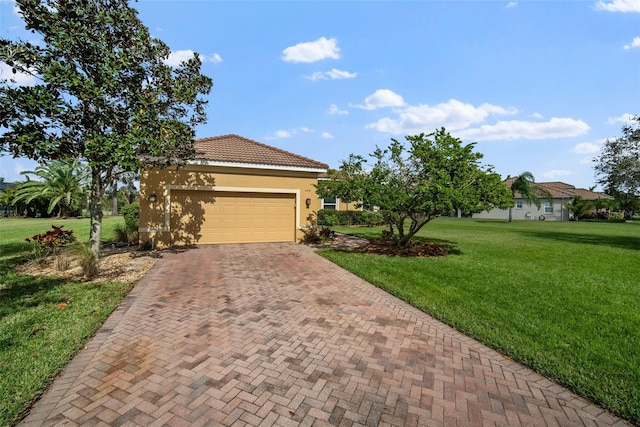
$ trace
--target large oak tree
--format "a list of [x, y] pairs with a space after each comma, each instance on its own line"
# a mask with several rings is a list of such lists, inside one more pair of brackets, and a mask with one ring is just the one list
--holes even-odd
[[12, 67], [14, 72], [31, 74], [36, 80], [34, 85], [20, 86], [3, 76], [0, 86], [0, 151], [42, 162], [57, 160], [80, 159], [89, 167], [91, 188], [89, 208], [91, 219], [90, 244], [93, 253], [99, 256], [104, 192], [116, 172], [137, 171], [142, 159], [165, 166], [175, 159], [192, 158], [195, 127], [206, 121], [204, 94], [208, 94], [212, 85], [211, 79], [200, 72], [201, 62], [197, 54], [176, 68], [164, 63], [170, 53], [169, 47], [161, 41], [152, 37], [127, 0], [16, 0], [28, 30], [41, 36], [41, 42], [0, 39], [0, 60]]
[[450, 135], [445, 129], [441, 128], [433, 133], [405, 137], [406, 144], [394, 139], [387, 149], [377, 149], [371, 156], [374, 162], [368, 171], [365, 166], [366, 158], [351, 155], [339, 168], [346, 173], [336, 173], [336, 179], [318, 183], [318, 194], [322, 198], [335, 192], [333, 186], [340, 192], [351, 185], [354, 194], [362, 195], [363, 201], [370, 206], [377, 206], [393, 232], [397, 231], [396, 241], [399, 247], [405, 247], [410, 244], [410, 240], [422, 227], [435, 218], [459, 210], [467, 214], [487, 210], [493, 207], [508, 208], [512, 202], [511, 194], [498, 174], [489, 166], [480, 165], [483, 154], [474, 151], [475, 144], [464, 144], [461, 140]]

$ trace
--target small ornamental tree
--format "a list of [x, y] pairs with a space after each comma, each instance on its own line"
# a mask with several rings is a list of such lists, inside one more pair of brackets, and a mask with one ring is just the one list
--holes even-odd
[[162, 41], [152, 38], [127, 0], [64, 1], [60, 0], [17, 0], [16, 4], [26, 24], [26, 29], [41, 36], [41, 41], [35, 42], [0, 39], [0, 60], [12, 67], [14, 72], [29, 74], [35, 78], [35, 85], [17, 86], [15, 81], [0, 79], [0, 150], [41, 162], [56, 160], [79, 159], [88, 165], [90, 182], [89, 213], [91, 218], [90, 247], [95, 256], [99, 255], [105, 187], [113, 182], [114, 172], [137, 171], [142, 158], [159, 166], [168, 165], [173, 158], [188, 159], [194, 155], [193, 143], [196, 125], [206, 121], [204, 95], [209, 93], [213, 81], [200, 73], [201, 62], [197, 54], [176, 68], [165, 64], [171, 50]]
[[351, 154], [347, 161], [342, 161], [339, 169], [330, 169], [327, 174], [327, 179], [320, 180], [316, 186], [318, 197], [325, 198], [331, 197], [336, 198], [345, 203], [355, 203], [359, 205], [363, 203], [364, 190], [363, 181], [365, 177], [362, 165], [367, 161], [363, 157]]
[[357, 180], [344, 179], [344, 183], [358, 186], [364, 200], [369, 204], [379, 208], [392, 233], [397, 232], [396, 241], [399, 248], [407, 247], [412, 237], [428, 222], [439, 216], [446, 215], [458, 209], [466, 213], [477, 212], [495, 207], [506, 208], [511, 205], [512, 199], [509, 191], [504, 185], [501, 178], [491, 167], [479, 164], [483, 155], [473, 151], [475, 144], [465, 144], [442, 128], [433, 133], [405, 137], [407, 145], [393, 139], [388, 149], [377, 149], [371, 156], [375, 162], [370, 170], [365, 171], [363, 157], [351, 156], [349, 161], [343, 163], [342, 170], [346, 166], [356, 171]]

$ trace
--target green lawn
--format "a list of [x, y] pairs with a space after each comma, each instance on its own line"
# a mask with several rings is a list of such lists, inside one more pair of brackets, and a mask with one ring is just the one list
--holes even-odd
[[[597, 223], [518, 221], [510, 224], [506, 222], [440, 218], [427, 225], [419, 234], [419, 238], [446, 246], [452, 254], [445, 257], [414, 259], [322, 250], [319, 254], [452, 326], [564, 385], [583, 396], [636, 424], [640, 424], [640, 223]], [[379, 236], [380, 228], [336, 228], [337, 231], [369, 237]]]
[[[89, 219], [0, 219], [0, 426], [12, 425], [48, 385], [56, 375], [104, 321], [130, 289], [130, 285], [113, 283], [99, 285], [90, 283], [68, 282], [60, 279], [32, 276], [14, 273], [11, 268], [23, 260], [31, 247], [23, 239], [49, 230], [53, 224], [72, 230], [79, 240], [88, 242], [89, 228]], [[115, 224], [123, 221], [122, 217], [105, 217], [103, 236], [107, 242], [113, 234], [112, 229]], [[65, 310], [58, 310], [58, 303], [68, 303]]]

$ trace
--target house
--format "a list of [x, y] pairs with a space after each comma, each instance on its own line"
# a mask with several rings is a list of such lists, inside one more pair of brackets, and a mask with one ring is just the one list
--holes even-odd
[[297, 241], [303, 235], [301, 228], [310, 225], [310, 215], [321, 208], [322, 202], [316, 197], [315, 188], [319, 175], [326, 172], [329, 165], [236, 135], [225, 135], [195, 140], [196, 157], [180, 167], [160, 168], [143, 168], [140, 177], [140, 242], [150, 242], [154, 247], [189, 244]]
[[[519, 193], [515, 195], [515, 204], [512, 210], [512, 218], [515, 220], [527, 219], [528, 220], [553, 220], [566, 221], [570, 219], [570, 213], [566, 206], [576, 195], [586, 200], [609, 199], [614, 199], [610, 196], [602, 193], [576, 187], [570, 184], [562, 182], [540, 182], [532, 184], [546, 190], [552, 195], [552, 200], [548, 200], [542, 197], [540, 198], [541, 206], [539, 209], [535, 204], [523, 200]], [[492, 209], [492, 210], [479, 213], [473, 214], [473, 218], [487, 219], [509, 219], [509, 209]], [[505, 185], [510, 189], [512, 183], [515, 178], [505, 179]]]
[[[342, 201], [338, 198], [334, 197], [328, 197], [321, 199], [321, 209], [335, 210], [344, 211], [348, 211], [363, 210], [362, 204], [358, 202], [354, 202], [348, 203]], [[329, 180], [327, 173], [321, 173], [318, 178], [319, 181], [325, 180]]]

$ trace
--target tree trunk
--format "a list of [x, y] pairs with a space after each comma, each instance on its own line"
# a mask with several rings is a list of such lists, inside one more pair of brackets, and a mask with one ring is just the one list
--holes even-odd
[[118, 180], [117, 178], [113, 178], [112, 186], [113, 191], [112, 198], [112, 215], [117, 217], [118, 213]]
[[90, 238], [89, 240], [91, 252], [99, 259], [100, 253], [102, 222], [103, 215], [102, 208], [102, 200], [104, 193], [104, 189], [99, 171], [92, 169], [91, 186], [91, 193], [89, 203], [90, 227]]
[[509, 211], [509, 222], [512, 222], [512, 209], [510, 206]]

